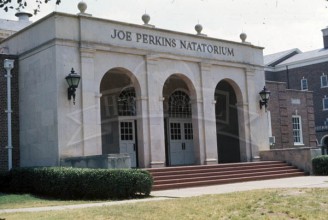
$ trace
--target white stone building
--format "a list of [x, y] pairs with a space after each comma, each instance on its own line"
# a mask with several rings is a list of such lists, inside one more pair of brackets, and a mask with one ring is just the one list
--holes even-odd
[[[268, 136], [268, 122], [265, 110], [259, 106], [259, 93], [265, 85], [262, 48], [243, 42], [235, 42], [208, 37], [200, 33], [200, 26], [197, 26], [198, 34], [189, 34], [160, 29], [148, 24], [146, 16], [144, 26], [96, 18], [82, 12], [75, 15], [54, 12], [16, 33], [0, 43], [0, 48], [7, 48], [9, 54], [19, 55], [20, 139], [21, 166], [57, 166], [63, 158], [93, 155], [130, 153], [132, 167], [159, 167], [181, 165], [206, 164], [259, 160], [259, 151], [269, 149]], [[67, 98], [67, 85], [65, 78], [72, 68], [81, 75], [81, 81], [77, 90], [75, 104]]]
[[[4, 19], [0, 19], [0, 42], [4, 40], [6, 38], [10, 36], [20, 30], [26, 27], [32, 23], [29, 19], [29, 18], [33, 15], [27, 12], [20, 11], [15, 14], [16, 17], [18, 17], [18, 21]], [[3, 49], [0, 53], [1, 54], [5, 52]]]

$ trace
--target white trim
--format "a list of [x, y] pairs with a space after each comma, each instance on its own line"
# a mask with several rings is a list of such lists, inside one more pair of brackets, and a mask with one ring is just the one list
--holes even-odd
[[[291, 54], [297, 52], [295, 53], [299, 54], [303, 52], [297, 48], [295, 48], [288, 51], [279, 52], [282, 53], [281, 56], [277, 57], [274, 59], [273, 59], [269, 62], [264, 65], [268, 66], [282, 59], [291, 55]], [[267, 54], [269, 55], [264, 55], [266, 56], [270, 56], [275, 54]], [[288, 59], [287, 57], [286, 61]]]
[[[302, 126], [302, 121], [301, 116], [297, 115], [292, 115], [292, 125], [293, 133], [294, 145], [297, 146], [304, 145], [303, 141]], [[294, 129], [294, 119], [298, 119], [298, 121], [299, 129]], [[298, 133], [299, 137], [295, 137], [298, 138], [299, 138], [299, 142], [295, 142], [294, 130], [295, 131], [299, 132]]]
[[[327, 74], [326, 76], [323, 72], [323, 75], [320, 76], [321, 88], [327, 88], [328, 86], [328, 79]], [[326, 85], [323, 85], [323, 78], [327, 79], [326, 80]]]
[[271, 69], [271, 71], [278, 72], [278, 71], [282, 71], [286, 70], [286, 66], [288, 66], [289, 71], [291, 69], [298, 68], [315, 64], [323, 63], [324, 62], [328, 62], [328, 56], [326, 55], [324, 55], [320, 57], [317, 57], [310, 59], [299, 60], [299, 61], [287, 63], [285, 64], [278, 64], [275, 68]]
[[[304, 91], [308, 91], [308, 83], [307, 79], [303, 77], [301, 80], [301, 90]], [[303, 81], [306, 82], [306, 88], [303, 87]]]
[[324, 97], [322, 100], [323, 108], [324, 111], [328, 110], [328, 105], [326, 109], [325, 106], [325, 100], [328, 100], [328, 97]]

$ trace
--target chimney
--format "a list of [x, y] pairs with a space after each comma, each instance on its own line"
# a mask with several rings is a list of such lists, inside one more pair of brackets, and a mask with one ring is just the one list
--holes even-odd
[[323, 37], [324, 49], [328, 49], [328, 27], [324, 28], [326, 29], [322, 29]]
[[22, 11], [18, 11], [15, 15], [17, 18], [18, 16], [18, 21], [21, 22], [30, 22], [29, 19], [29, 17], [33, 16], [32, 15], [31, 13]]

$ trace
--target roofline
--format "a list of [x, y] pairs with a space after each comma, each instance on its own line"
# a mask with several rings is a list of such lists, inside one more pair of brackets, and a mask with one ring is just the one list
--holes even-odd
[[129, 23], [113, 20], [101, 18], [89, 16], [86, 16], [77, 14], [77, 15], [60, 12], [51, 12], [51, 13], [36, 21], [5, 39], [0, 43], [1, 44], [5, 42], [28, 29], [41, 23], [49, 18], [57, 15], [62, 16], [72, 17], [76, 18], [81, 17], [87, 19], [103, 21], [111, 22], [112, 23], [127, 26], [137, 27], [140, 28], [153, 30], [162, 31], [174, 34], [182, 35], [190, 37], [193, 37], [201, 39], [211, 40], [241, 45], [257, 49], [263, 50], [265, 48], [263, 47], [257, 46], [247, 43], [247, 44], [240, 42], [233, 41], [222, 39], [200, 35], [193, 34], [182, 32], [165, 29], [154, 27], [144, 26], [146, 25], [135, 24]]
[[328, 62], [328, 54], [317, 57], [313, 57], [306, 59], [296, 61], [284, 64], [278, 65], [274, 67], [274, 71], [279, 71], [283, 69], [285, 69], [286, 65], [290, 69], [302, 67], [324, 62]]
[[[289, 53], [282, 57], [277, 58], [270, 62], [271, 63], [266, 64], [266, 66], [270, 66], [272, 65], [283, 58], [295, 52], [298, 54], [303, 52], [297, 48], [293, 48], [295, 49], [291, 49]], [[274, 55], [272, 54], [268, 54], [270, 55], [265, 55], [267, 56]]]

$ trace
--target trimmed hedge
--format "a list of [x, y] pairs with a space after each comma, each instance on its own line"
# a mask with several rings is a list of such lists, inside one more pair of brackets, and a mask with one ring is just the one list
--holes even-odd
[[328, 175], [328, 155], [321, 155], [323, 156], [319, 156], [312, 159], [312, 163], [313, 173], [316, 175]]
[[14, 169], [7, 173], [0, 176], [0, 190], [11, 193], [29, 193], [37, 195], [63, 199], [123, 199], [135, 197], [140, 195], [149, 196], [152, 187], [153, 181], [152, 177], [147, 171], [135, 169], [96, 169], [78, 168], [56, 167], [49, 167], [45, 168], [20, 168]]

